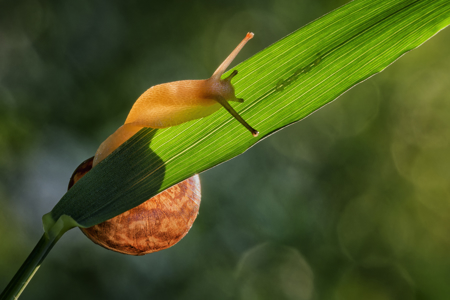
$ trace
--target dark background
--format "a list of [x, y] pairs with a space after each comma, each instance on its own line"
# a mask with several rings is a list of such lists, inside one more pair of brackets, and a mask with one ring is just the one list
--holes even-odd
[[[374, 299], [448, 299], [450, 292], [450, 156], [450, 58], [449, 51], [450, 31], [445, 30], [421, 47], [402, 58], [384, 72], [355, 87], [337, 100], [304, 120], [266, 139], [239, 157], [201, 174], [203, 198], [200, 213], [189, 234], [177, 245], [167, 250], [141, 257], [131, 257], [108, 251], [92, 243], [77, 229], [68, 232], [54, 248], [20, 299]], [[6, 285], [42, 234], [41, 216], [50, 211], [65, 192], [70, 175], [80, 162], [93, 155], [99, 144], [123, 122], [134, 101], [150, 86], [175, 80], [208, 78], [246, 33], [251, 30], [256, 34], [236, 60], [241, 61], [309, 22], [342, 5], [345, 1], [320, 0], [159, 1], [52, 1], [0, 1], [0, 290]]]

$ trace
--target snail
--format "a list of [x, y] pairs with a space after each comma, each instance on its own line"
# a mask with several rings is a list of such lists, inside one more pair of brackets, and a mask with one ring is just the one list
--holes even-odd
[[[216, 111], [222, 106], [256, 137], [259, 133], [249, 125], [232, 107], [227, 101], [243, 102], [242, 98], [236, 98], [231, 79], [238, 74], [234, 70], [227, 78], [221, 79], [223, 73], [247, 42], [253, 37], [253, 33], [247, 33], [247, 35], [218, 68], [208, 80], [189, 80], [172, 82], [153, 86], [141, 95], [134, 104], [124, 124], [101, 144], [94, 156], [81, 163], [73, 173], [69, 183], [69, 189], [90, 170], [132, 136], [144, 127], [159, 128], [166, 128], [210, 115]], [[199, 176], [196, 174], [153, 197], [138, 206], [104, 222], [88, 228], [81, 228], [84, 234], [95, 243], [108, 249], [118, 252], [131, 255], [142, 255], [165, 249], [174, 245], [186, 235], [195, 220], [199, 210], [201, 194]]]
[[96, 153], [93, 164], [95, 166], [119, 146], [144, 127], [157, 128], [165, 128], [177, 125], [193, 120], [208, 116], [223, 107], [255, 136], [258, 136], [259, 132], [251, 127], [233, 108], [227, 101], [243, 102], [243, 98], [236, 98], [234, 88], [230, 80], [239, 73], [235, 70], [226, 79], [220, 79], [226, 69], [244, 46], [255, 34], [249, 32], [246, 36], [222, 63], [208, 80], [188, 80], [178, 81], [156, 85], [150, 88], [137, 99], [126, 119], [125, 124], [118, 129], [101, 144]]
[[[95, 243], [110, 250], [129, 255], [142, 255], [162, 250], [173, 246], [187, 234], [196, 218], [199, 209], [201, 197], [199, 175], [194, 175], [151, 198], [138, 206], [104, 222], [88, 228], [81, 228], [82, 232]], [[74, 172], [69, 183], [69, 189], [92, 168], [93, 156], [80, 164]]]

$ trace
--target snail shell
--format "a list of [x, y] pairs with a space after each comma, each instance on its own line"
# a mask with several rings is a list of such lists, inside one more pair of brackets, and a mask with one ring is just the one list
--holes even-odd
[[[195, 175], [164, 191], [136, 207], [104, 222], [88, 228], [81, 228], [82, 232], [95, 243], [110, 250], [131, 255], [142, 255], [162, 250], [170, 247], [174, 245], [186, 235], [190, 229], [197, 216], [200, 204], [201, 196], [199, 175]], [[71, 177], [69, 184], [69, 189], [92, 168], [93, 157], [80, 164]]]

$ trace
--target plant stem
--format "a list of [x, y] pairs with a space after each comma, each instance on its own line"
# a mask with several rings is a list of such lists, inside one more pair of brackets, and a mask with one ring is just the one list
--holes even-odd
[[53, 235], [50, 236], [45, 232], [42, 237], [37, 244], [28, 257], [17, 272], [0, 296], [0, 300], [18, 299], [20, 295], [36, 272], [47, 255], [59, 239], [61, 236]]
[[66, 231], [78, 225], [70, 216], [62, 215], [55, 223], [53, 220], [50, 213], [43, 216], [43, 222], [45, 231], [42, 237], [10, 282], [0, 296], [0, 300], [14, 300], [18, 299], [20, 295], [39, 268], [45, 258], [56, 243]]

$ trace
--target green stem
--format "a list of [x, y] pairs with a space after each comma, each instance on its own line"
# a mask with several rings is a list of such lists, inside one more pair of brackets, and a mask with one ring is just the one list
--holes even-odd
[[[13, 300], [18, 299], [20, 295], [39, 268], [45, 258], [56, 243], [66, 231], [76, 226], [70, 217], [64, 215], [59, 218], [57, 222], [46, 222], [44, 219], [44, 227], [46, 227], [46, 231], [35, 247], [0, 296], [0, 300]], [[50, 223], [52, 225], [45, 226]]]
[[54, 237], [52, 240], [45, 232], [44, 234], [26, 260], [22, 265], [8, 285], [2, 293], [0, 297], [1, 300], [17, 299], [25, 288], [40, 266], [42, 262], [55, 244], [59, 238]]

